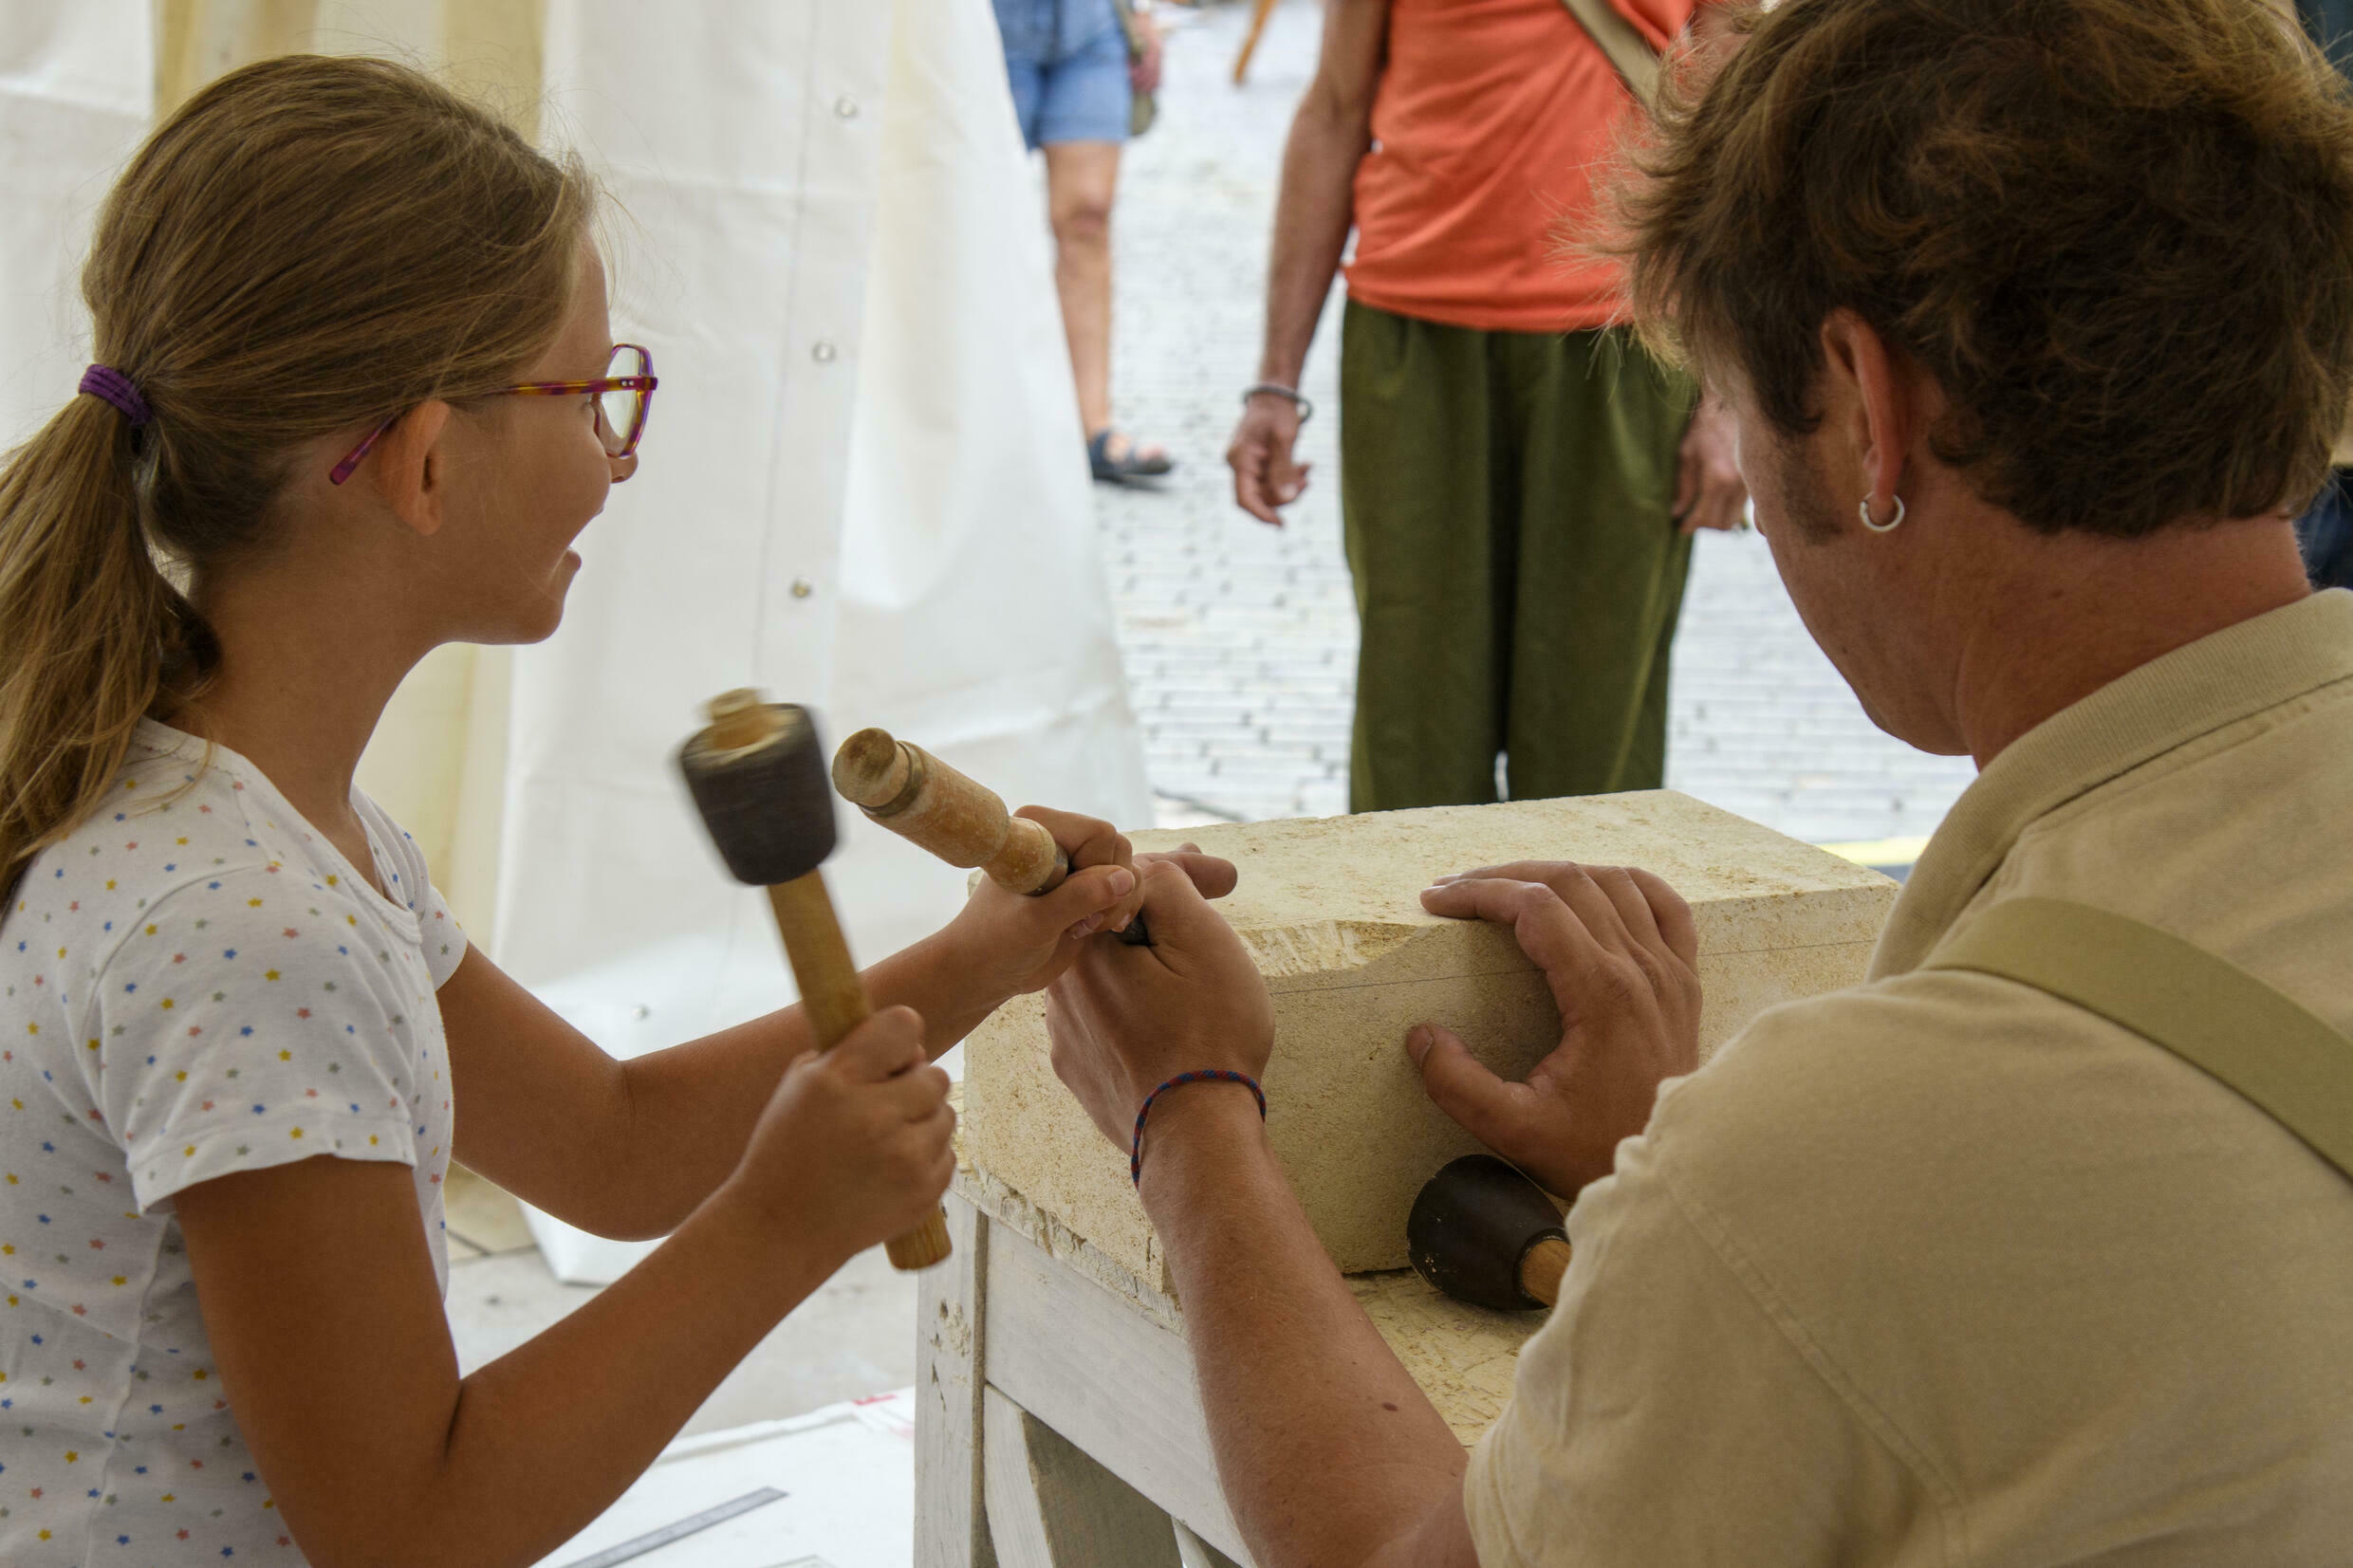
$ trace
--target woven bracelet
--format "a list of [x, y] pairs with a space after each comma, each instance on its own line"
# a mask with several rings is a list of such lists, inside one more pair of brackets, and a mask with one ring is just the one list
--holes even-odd
[[1153, 1104], [1161, 1094], [1176, 1086], [1199, 1081], [1225, 1081], [1242, 1084], [1250, 1089], [1255, 1099], [1263, 1121], [1267, 1111], [1266, 1098], [1260, 1084], [1247, 1075], [1226, 1069], [1200, 1069], [1180, 1074], [1156, 1087], [1144, 1099], [1136, 1117], [1131, 1149], [1131, 1180], [1136, 1186], [1140, 1186], [1141, 1142], [1147, 1117]]

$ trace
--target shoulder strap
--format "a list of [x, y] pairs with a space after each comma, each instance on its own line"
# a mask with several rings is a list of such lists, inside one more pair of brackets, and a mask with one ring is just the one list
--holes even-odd
[[1609, 4], [1609, 0], [1563, 0], [1566, 8], [1605, 54], [1640, 102], [1647, 106], [1656, 101], [1660, 73], [1659, 56], [1642, 34]]
[[2218, 955], [2141, 922], [2088, 905], [2048, 898], [2017, 898], [1997, 902], [1930, 956], [1922, 968], [1973, 970], [2016, 981], [2094, 1012], [2169, 1049], [2267, 1112], [2348, 1178], [2353, 1178], [2353, 1042], [2282, 992]]

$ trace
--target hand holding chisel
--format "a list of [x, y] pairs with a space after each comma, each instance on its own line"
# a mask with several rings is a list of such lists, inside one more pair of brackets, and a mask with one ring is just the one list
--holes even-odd
[[[851, 735], [839, 748], [830, 770], [836, 789], [872, 820], [957, 867], [977, 868], [1008, 892], [1035, 896], [1054, 891], [1072, 871], [1066, 857], [1044, 824], [1010, 815], [999, 796], [912, 743], [898, 740], [880, 729], [867, 729]], [[1140, 913], [1115, 935], [1129, 945], [1148, 945], [1150, 939]]]

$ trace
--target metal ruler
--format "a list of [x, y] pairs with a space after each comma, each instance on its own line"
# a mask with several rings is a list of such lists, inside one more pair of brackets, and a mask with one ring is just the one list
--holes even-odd
[[787, 1496], [786, 1492], [773, 1488], [761, 1488], [566, 1565], [565, 1568], [610, 1568], [646, 1555], [658, 1549]]

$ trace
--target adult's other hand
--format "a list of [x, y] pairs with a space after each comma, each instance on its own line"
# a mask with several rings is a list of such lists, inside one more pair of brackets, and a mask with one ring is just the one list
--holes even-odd
[[1280, 527], [1283, 521], [1277, 508], [1297, 500], [1306, 490], [1310, 465], [1295, 463], [1293, 453], [1300, 424], [1298, 406], [1287, 397], [1262, 392], [1249, 397], [1229, 446], [1227, 459], [1234, 474], [1234, 494], [1237, 507], [1263, 522]]
[[1565, 1196], [1610, 1171], [1617, 1143], [1646, 1126], [1660, 1082], [1695, 1068], [1701, 1003], [1695, 927], [1689, 906], [1661, 878], [1641, 870], [1558, 862], [1525, 862], [1471, 871], [1424, 891], [1422, 902], [1434, 913], [1510, 925], [1522, 950], [1545, 974], [1563, 1019], [1562, 1042], [1519, 1083], [1504, 1080], [1476, 1060], [1458, 1037], [1436, 1024], [1417, 1026], [1406, 1041], [1433, 1102], [1488, 1147], [1525, 1169], [1549, 1190]]
[[1210, 906], [1181, 859], [1139, 859], [1145, 894], [1142, 912], [1154, 937], [1150, 947], [1091, 942], [1047, 991], [1047, 1016], [1055, 1072], [1115, 1147], [1128, 1148], [1137, 1110], [1154, 1087], [1184, 1072], [1215, 1067], [1260, 1079], [1271, 1050], [1273, 1010], [1263, 981], [1239, 937]]

